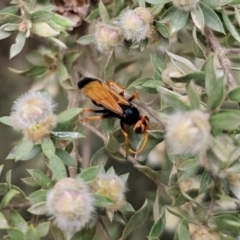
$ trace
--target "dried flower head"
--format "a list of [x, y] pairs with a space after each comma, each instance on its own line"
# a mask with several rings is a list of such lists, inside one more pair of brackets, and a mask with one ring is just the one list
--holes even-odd
[[139, 42], [147, 38], [150, 38], [153, 32], [153, 27], [152, 25], [153, 21], [153, 17], [151, 16], [151, 12], [147, 9], [143, 7], [138, 7], [133, 10], [129, 9], [125, 10], [120, 16], [119, 21], [120, 28], [122, 29], [124, 37], [128, 40], [133, 41]]
[[95, 27], [95, 39], [98, 50], [103, 53], [106, 52], [108, 52], [112, 50], [121, 44], [123, 39], [122, 33], [121, 29], [115, 26], [103, 23], [97, 23]]
[[54, 104], [52, 99], [47, 93], [37, 92], [29, 92], [19, 97], [14, 103], [12, 109], [11, 116], [10, 114], [12, 125], [16, 131], [21, 131], [28, 140], [35, 142], [41, 141], [44, 137], [48, 135], [52, 129], [56, 126], [56, 118], [55, 114], [53, 114], [56, 104]]
[[172, 154], [180, 155], [184, 154], [191, 155], [196, 155], [200, 154], [204, 152], [209, 148], [210, 144], [210, 125], [208, 121], [208, 115], [204, 113], [199, 110], [193, 110], [195, 111], [183, 112], [178, 112], [172, 115], [167, 124], [166, 129], [166, 140], [168, 148]]
[[81, 230], [88, 223], [92, 216], [94, 210], [93, 201], [94, 203], [93, 197], [88, 188], [86, 184], [81, 179], [65, 178], [57, 182], [53, 188], [49, 192], [47, 198], [47, 207], [48, 213], [54, 216], [54, 222], [61, 230], [69, 235], [73, 235], [77, 231]]
[[92, 182], [91, 187], [92, 191], [98, 194], [104, 195], [105, 196], [111, 199], [114, 202], [109, 206], [108, 206], [107, 210], [113, 211], [117, 211], [121, 208], [125, 201], [125, 194], [126, 188], [125, 184], [121, 178], [114, 174], [110, 175], [100, 175]]
[[173, 0], [173, 5], [174, 5], [178, 8], [183, 10], [188, 11], [195, 9], [199, 0]]

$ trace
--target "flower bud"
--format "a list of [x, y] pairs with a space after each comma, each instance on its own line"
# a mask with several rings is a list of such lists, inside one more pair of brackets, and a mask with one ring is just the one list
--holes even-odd
[[177, 8], [187, 11], [194, 10], [196, 8], [197, 4], [200, 1], [198, 0], [173, 0], [173, 6], [174, 4]]
[[209, 148], [210, 144], [210, 125], [208, 121], [208, 115], [198, 110], [187, 112], [178, 112], [172, 115], [167, 124], [166, 129], [166, 140], [168, 148], [172, 154], [181, 155], [196, 155], [200, 154], [204, 152]]
[[199, 227], [197, 226], [191, 227], [193, 226], [192, 223], [189, 227], [190, 235], [191, 233], [190, 239], [193, 240], [220, 240], [220, 236], [216, 233], [215, 232], [211, 232], [207, 229], [203, 227]]
[[107, 207], [107, 210], [113, 211], [117, 211], [121, 208], [125, 201], [125, 194], [126, 188], [125, 184], [121, 178], [114, 174], [110, 175], [100, 175], [95, 179], [91, 185], [91, 188], [94, 193], [103, 195], [107, 197], [113, 201], [111, 205]]
[[17, 99], [14, 103], [10, 117], [11, 117], [11, 122], [14, 129], [22, 132], [27, 139], [34, 142], [38, 142], [42, 140], [46, 136], [50, 133], [50, 132], [56, 125], [56, 116], [52, 113], [56, 105], [53, 102], [50, 96], [45, 93], [39, 92], [28, 92]]
[[96, 27], [95, 36], [96, 44], [99, 51], [103, 53], [106, 52], [113, 50], [113, 49], [121, 44], [123, 39], [121, 29], [115, 26], [103, 23], [97, 23], [95, 29]]
[[153, 32], [153, 28], [152, 23], [153, 23], [153, 19], [149, 10], [143, 7], [139, 7], [133, 10], [128, 9], [124, 11], [121, 15], [119, 20], [119, 24], [123, 32], [124, 37], [128, 40], [133, 41], [139, 42], [147, 38], [150, 38]]
[[47, 198], [47, 209], [49, 214], [54, 216], [54, 221], [55, 225], [68, 235], [72, 235], [76, 232], [82, 229], [88, 223], [91, 218], [92, 214], [94, 210], [93, 203], [93, 198], [86, 184], [81, 179], [65, 178], [57, 182], [53, 188], [49, 192]]

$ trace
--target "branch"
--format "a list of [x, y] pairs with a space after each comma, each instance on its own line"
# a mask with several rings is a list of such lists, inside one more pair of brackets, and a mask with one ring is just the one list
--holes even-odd
[[219, 41], [218, 40], [213, 33], [213, 32], [210, 28], [206, 27], [205, 28], [205, 34], [207, 41], [207, 42], [213, 51], [217, 56], [220, 64], [223, 70], [227, 77], [227, 86], [228, 90], [230, 90], [236, 87], [236, 82], [232, 74], [229, 61], [225, 54], [226, 54], [226, 49], [220, 45]]
[[[82, 124], [88, 129], [93, 132], [98, 136], [105, 142], [103, 143], [107, 143], [108, 139], [97, 129], [93, 126], [86, 123]], [[166, 187], [166, 185], [165, 185], [157, 179], [155, 180], [151, 178], [150, 179], [154, 181], [157, 186], [158, 187], [162, 189], [165, 189]], [[141, 165], [136, 159], [130, 156], [128, 156], [127, 159], [128, 160], [134, 165]], [[126, 153], [124, 149], [120, 148], [119, 150], [119, 154], [120, 153], [124, 156]], [[149, 177], [144, 171], [143, 173], [148, 177]]]
[[226, 49], [225, 47], [224, 52], [225, 50], [225, 54], [240, 54], [240, 48], [236, 48]]

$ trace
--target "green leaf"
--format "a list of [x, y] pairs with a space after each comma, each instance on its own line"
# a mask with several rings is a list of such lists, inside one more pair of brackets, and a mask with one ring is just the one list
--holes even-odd
[[151, 229], [150, 232], [149, 237], [148, 235], [148, 240], [155, 240], [159, 239], [160, 236], [164, 229], [166, 222], [165, 211], [163, 211], [163, 213], [154, 224]]
[[[21, 143], [15, 146], [10, 152], [6, 158], [6, 160], [12, 159], [16, 159], [20, 156], [19, 155], [26, 153], [27, 148], [25, 149], [24, 150], [25, 146], [29, 146], [28, 147], [31, 145], [27, 145], [27, 142], [23, 142], [23, 146], [22, 143]], [[41, 148], [40, 145], [34, 145], [32, 149], [23, 157], [23, 155], [22, 156], [20, 160], [27, 160], [31, 159], [41, 152]], [[22, 150], [22, 154], [21, 152]]]
[[[89, 23], [93, 22], [95, 19], [99, 18], [100, 15], [99, 10], [98, 8], [91, 10], [91, 13], [90, 11], [89, 15], [83, 20]], [[118, 2], [120, 1], [118, 0], [117, 0]]]
[[11, 118], [8, 116], [2, 116], [4, 117], [0, 117], [0, 122], [6, 125], [11, 126], [12, 126], [11, 122]]
[[48, 22], [54, 15], [54, 13], [49, 11], [43, 10], [38, 10], [40, 11], [33, 12], [31, 15], [30, 19], [32, 22], [33, 23], [44, 22]]
[[85, 136], [78, 132], [58, 132], [52, 131], [51, 134], [55, 136], [55, 137], [60, 139], [63, 140], [72, 140], [82, 138], [86, 137]]
[[107, 151], [106, 148], [107, 147], [103, 147], [101, 148], [97, 151], [94, 154], [91, 159], [91, 164], [89, 165], [93, 166], [102, 165], [104, 166], [105, 165], [107, 161], [109, 156]]
[[54, 155], [49, 158], [49, 162], [48, 165], [53, 174], [53, 176], [54, 176], [56, 180], [60, 180], [67, 177], [67, 174], [65, 166], [63, 162], [58, 156]]
[[0, 13], [4, 13], [17, 14], [18, 10], [18, 7], [16, 6], [9, 6], [11, 7], [7, 7], [1, 10]]
[[113, 204], [113, 200], [112, 200], [106, 196], [98, 194], [95, 194], [93, 195], [95, 200], [94, 203], [94, 205], [97, 207], [107, 207]]
[[228, 93], [228, 97], [231, 101], [240, 102], [240, 87], [236, 87], [238, 88], [235, 88]]
[[199, 190], [199, 195], [206, 192], [206, 191], [209, 187], [212, 181], [212, 176], [209, 172], [205, 171], [204, 171], [201, 177], [200, 185]]
[[32, 239], [36, 240], [40, 240], [40, 236], [39, 236], [37, 231], [35, 227], [33, 225], [29, 225], [31, 226], [29, 227], [27, 232], [26, 235], [26, 240], [34, 240]]
[[12, 68], [9, 68], [9, 70], [17, 74], [28, 77], [33, 77], [38, 76], [46, 72], [47, 70], [48, 72], [48, 68], [45, 66], [34, 66], [26, 70], [22, 71]]
[[37, 184], [45, 188], [47, 188], [51, 185], [51, 181], [49, 177], [48, 177], [41, 171], [37, 169], [27, 169], [27, 170], [32, 177], [33, 177]]
[[188, 84], [187, 89], [187, 94], [191, 104], [191, 109], [200, 109], [200, 99], [199, 94], [195, 85], [192, 81]]
[[11, 200], [15, 197], [20, 194], [20, 192], [16, 190], [12, 189], [9, 191], [8, 191], [6, 195], [2, 198], [1, 205], [4, 207], [8, 205]]
[[28, 141], [23, 141], [17, 145], [14, 149], [15, 153], [15, 159], [16, 161], [24, 159], [26, 159], [29, 155], [32, 150], [34, 146], [34, 144], [32, 142]]
[[174, 240], [178, 239], [176, 240], [190, 240], [190, 234], [188, 229], [185, 223], [184, 222], [183, 220], [178, 226], [176, 233], [175, 231]]
[[0, 25], [2, 25], [6, 23], [20, 23], [22, 19], [18, 16], [13, 14], [7, 13], [0, 13]]
[[108, 57], [108, 59], [104, 69], [104, 80], [108, 80], [107, 81], [111, 80], [114, 74], [115, 64], [115, 56], [114, 51], [111, 51]]
[[2, 163], [0, 166], [0, 176], [1, 176], [4, 166]]
[[73, 24], [70, 20], [60, 15], [56, 14], [54, 14], [54, 15], [51, 19], [52, 21], [58, 25], [63, 26], [61, 27], [67, 28], [71, 27]]
[[96, 232], [96, 228], [85, 228], [83, 229], [79, 232], [75, 233], [73, 237], [72, 236], [71, 240], [90, 240], [94, 239], [94, 236]]
[[39, 223], [36, 228], [37, 231], [39, 236], [42, 237], [44, 237], [49, 233], [50, 227], [51, 222], [42, 222], [44, 223]]
[[30, 194], [27, 198], [30, 202], [34, 203], [38, 203], [41, 202], [46, 201], [47, 191], [42, 189], [35, 191]]
[[8, 38], [12, 33], [13, 32], [7, 32], [0, 29], [0, 40]]
[[217, 14], [209, 7], [201, 1], [200, 3], [199, 1], [199, 5], [203, 13], [205, 21], [206, 26], [214, 30], [225, 34], [224, 28], [222, 23]]
[[34, 186], [39, 186], [36, 182], [33, 177], [27, 177], [25, 178], [21, 178], [22, 181], [26, 184], [30, 186], [36, 187]]
[[186, 25], [189, 13], [189, 12], [184, 10], [178, 9], [177, 8], [171, 19], [170, 26], [170, 33], [171, 35], [176, 32], [183, 28]]
[[10, 216], [11, 224], [13, 227], [18, 229], [25, 233], [27, 232], [28, 226], [27, 222], [24, 219], [18, 212], [12, 210], [10, 213]]
[[166, 25], [160, 22], [156, 22], [155, 25], [158, 32], [166, 38], [169, 38], [170, 36], [169, 31]]
[[63, 234], [61, 230], [54, 225], [51, 224], [51, 234], [53, 235], [54, 239], [55, 240], [66, 240], [66, 239]]
[[71, 81], [71, 78], [68, 73], [67, 68], [63, 65], [65, 64], [59, 63], [56, 70], [56, 75], [58, 78], [60, 83], [64, 89], [71, 90], [74, 88]]
[[188, 109], [187, 105], [186, 105], [182, 102], [177, 94], [167, 89], [162, 87], [158, 87], [157, 90], [160, 94], [161, 99], [167, 104], [171, 106], [175, 109], [180, 110], [187, 111]]
[[45, 138], [41, 145], [43, 153], [49, 158], [52, 158], [50, 157], [55, 156], [55, 147], [51, 139], [50, 138], [46, 138], [46, 140]]
[[19, 32], [16, 38], [16, 43], [11, 46], [10, 51], [10, 59], [11, 59], [21, 52], [25, 44], [26, 38], [25, 33]]
[[159, 80], [155, 80], [147, 78], [141, 78], [137, 80], [136, 80], [128, 86], [128, 89], [132, 87], [137, 89], [143, 91], [151, 93], [156, 93], [156, 89], [154, 89], [158, 86], [156, 85], [161, 85], [161, 81]]
[[70, 64], [74, 63], [80, 56], [82, 53], [81, 51], [77, 50], [73, 51], [70, 51], [65, 54], [63, 58], [63, 63], [67, 65]]
[[0, 212], [0, 229], [8, 229], [9, 227], [9, 225], [4, 215]]
[[77, 175], [77, 176], [81, 178], [86, 182], [88, 182], [94, 180], [97, 176], [99, 172], [100, 168], [99, 166], [92, 166], [94, 167], [90, 167], [86, 169], [81, 169], [81, 173]]
[[239, 111], [229, 110], [230, 111], [225, 110], [211, 116], [210, 119], [210, 123], [213, 129], [225, 130], [229, 130], [230, 131], [235, 130], [240, 127], [240, 113]]
[[82, 45], [87, 45], [91, 44], [95, 42], [95, 36], [90, 34], [89, 35], [85, 35], [81, 37], [78, 39], [77, 38], [77, 43], [81, 44]]
[[150, 167], [141, 165], [139, 164], [135, 164], [134, 167], [138, 169], [138, 170], [142, 172], [148, 177], [153, 180], [156, 180], [157, 176], [157, 175], [156, 171], [152, 170]]
[[191, 16], [194, 23], [203, 33], [204, 29], [205, 22], [203, 13], [199, 5], [197, 4], [196, 8], [192, 9], [191, 12]]
[[[213, 110], [220, 106], [224, 98], [224, 77], [218, 78], [217, 77], [215, 69], [214, 62], [215, 56], [211, 56], [206, 62], [205, 67], [206, 74], [205, 75], [205, 86], [208, 97], [207, 104], [207, 106], [209, 110]], [[211, 93], [215, 92], [214, 93], [214, 94]]]
[[102, 1], [100, 0], [99, 3], [99, 5], [98, 6], [100, 15], [102, 22], [107, 23], [109, 23], [110, 19], [109, 15], [106, 8], [105, 7]]
[[214, 221], [218, 228], [222, 230], [220, 231], [226, 231], [232, 234], [239, 234], [240, 232], [239, 217], [233, 216], [235, 215], [226, 214], [222, 214], [219, 216], [214, 217]]
[[230, 20], [229, 19], [225, 10], [223, 8], [222, 11], [222, 15], [224, 23], [228, 30], [235, 39], [239, 42], [240, 42], [240, 36], [237, 30]]
[[25, 234], [23, 232], [16, 228], [11, 228], [7, 230], [8, 236], [9, 236], [11, 240], [25, 240]]
[[[215, 8], [220, 7], [229, 3], [232, 3], [233, 0], [202, 0], [202, 2], [206, 4], [211, 8]], [[240, 0], [236, 0], [238, 1]]]
[[56, 155], [62, 160], [65, 165], [69, 166], [76, 167], [76, 164], [74, 160], [68, 152], [64, 150], [57, 148], [56, 151]]
[[138, 0], [138, 3], [139, 7], [145, 7], [145, 0]]
[[168, 8], [160, 18], [160, 22], [163, 23], [169, 23], [171, 20], [173, 16], [177, 9], [175, 6], [170, 6], [172, 7]]
[[190, 72], [195, 71], [197, 70], [195, 66], [192, 63], [192, 62], [187, 59], [180, 56], [167, 51], [166, 51], [171, 60], [171, 61], [176, 68], [181, 72], [185, 74]]
[[112, 133], [109, 133], [109, 136], [108, 141], [106, 145], [106, 147], [107, 151], [111, 152], [115, 153], [113, 152], [118, 152], [120, 148], [120, 144], [119, 143], [113, 135]]
[[58, 123], [62, 123], [67, 122], [78, 116], [82, 111], [82, 108], [70, 108], [63, 112], [58, 115], [57, 118]]
[[192, 80], [194, 80], [195, 84], [196, 84], [203, 87], [205, 86], [205, 72], [191, 72], [193, 73], [189, 73], [185, 75], [179, 77], [175, 77], [171, 76], [171, 79], [176, 82], [179, 82], [188, 83]]
[[199, 40], [198, 40], [196, 27], [194, 27], [193, 30], [193, 40], [194, 38], [193, 46], [193, 50], [196, 57], [204, 59], [206, 58], [205, 54], [205, 50], [203, 46], [201, 45], [203, 44], [200, 44]]
[[33, 214], [38, 215], [43, 215], [47, 213], [47, 211], [46, 202], [39, 202], [41, 203], [37, 203], [30, 207], [27, 211]]
[[164, 67], [163, 63], [157, 56], [150, 54], [150, 58], [152, 66], [153, 66], [154, 70], [157, 74], [161, 76], [162, 74], [162, 72]]
[[142, 207], [137, 211], [133, 214], [125, 226], [123, 231], [122, 234], [121, 238], [118, 240], [123, 240], [127, 238], [127, 237], [135, 228], [139, 227], [145, 222], [148, 217], [150, 209], [149, 205], [147, 200], [146, 200]]
[[184, 162], [180, 164], [178, 169], [182, 171], [184, 172], [181, 175], [178, 180], [182, 180], [187, 179], [196, 175], [196, 174], [200, 168], [199, 163], [196, 159], [192, 158], [194, 159], [189, 159], [184, 161]]
[[37, 22], [39, 23], [34, 23], [32, 26], [32, 32], [40, 36], [45, 37], [53, 37], [59, 34], [59, 31], [57, 31], [51, 27], [50, 26], [50, 25], [45, 22]]

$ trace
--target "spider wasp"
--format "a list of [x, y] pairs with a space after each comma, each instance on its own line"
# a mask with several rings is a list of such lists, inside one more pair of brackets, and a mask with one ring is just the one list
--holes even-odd
[[[87, 111], [97, 113], [102, 113], [102, 115], [96, 116], [88, 116], [81, 121], [96, 120], [111, 117], [115, 117], [120, 119], [120, 124], [122, 132], [124, 136], [126, 149], [126, 159], [129, 152], [136, 154], [142, 151], [146, 145], [148, 138], [149, 133], [148, 130], [149, 117], [140, 114], [138, 110], [131, 102], [137, 96], [134, 93], [130, 98], [126, 99], [123, 96], [124, 92], [119, 86], [112, 82], [106, 83], [96, 78], [85, 77], [78, 82], [78, 87], [83, 94], [92, 100], [92, 102], [97, 106], [104, 108], [97, 110], [85, 108], [84, 111]], [[129, 149], [128, 144], [129, 146], [128, 134], [126, 130], [125, 125], [133, 125], [133, 130], [138, 134], [144, 134], [144, 139], [142, 145], [136, 151]]]

